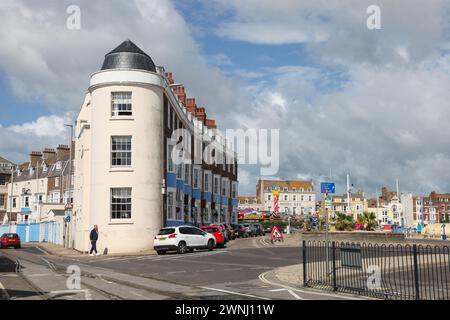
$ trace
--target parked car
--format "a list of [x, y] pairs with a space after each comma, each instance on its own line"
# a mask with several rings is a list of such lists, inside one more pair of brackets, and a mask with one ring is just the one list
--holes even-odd
[[252, 225], [245, 223], [247, 224], [243, 224], [244, 228], [245, 228], [247, 233], [248, 233], [248, 235], [252, 237], [256, 236], [256, 234], [254, 230], [251, 226]]
[[224, 237], [225, 241], [226, 244], [230, 239], [229, 238], [229, 236], [228, 231], [224, 224], [219, 224], [218, 226]]
[[229, 240], [234, 240], [236, 237], [234, 233], [234, 231], [230, 224], [224, 224], [224, 225], [226, 228], [228, 232], [228, 236]]
[[215, 225], [210, 225], [212, 226], [203, 226], [199, 228], [205, 232], [212, 234], [215, 238], [216, 243], [216, 247], [224, 247], [225, 245], [225, 240], [222, 233], [219, 228], [219, 227]]
[[215, 236], [196, 227], [190, 226], [179, 226], [177, 227], [170, 227], [162, 228], [154, 239], [154, 248], [158, 254], [163, 254], [169, 251], [176, 251], [181, 254], [188, 252], [192, 252], [196, 249], [205, 249], [212, 250], [216, 245]]
[[2, 235], [0, 239], [0, 248], [4, 248], [13, 247], [17, 249], [17, 248], [21, 248], [21, 241], [19, 235], [15, 233], [6, 233]]
[[260, 223], [255, 223], [251, 225], [251, 229], [252, 228], [255, 235], [258, 236], [264, 236], [265, 234], [263, 227]]
[[248, 234], [245, 227], [239, 224], [233, 224], [232, 226], [234, 230], [234, 232], [237, 238], [241, 238], [248, 237]]

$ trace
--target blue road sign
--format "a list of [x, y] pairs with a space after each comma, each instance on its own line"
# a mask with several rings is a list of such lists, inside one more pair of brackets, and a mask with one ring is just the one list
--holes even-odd
[[322, 182], [321, 185], [321, 193], [324, 194], [334, 194], [335, 192], [335, 183], [331, 182]]

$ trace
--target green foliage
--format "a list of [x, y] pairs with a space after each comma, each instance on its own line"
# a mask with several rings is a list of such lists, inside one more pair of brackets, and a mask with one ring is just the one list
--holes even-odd
[[374, 213], [364, 212], [363, 214], [358, 216], [357, 219], [357, 223], [364, 226], [364, 230], [368, 231], [372, 231], [377, 227], [378, 223], [376, 219], [376, 215]]
[[335, 223], [335, 229], [339, 231], [351, 231], [353, 230], [355, 226], [355, 222], [353, 221], [353, 217], [342, 213], [337, 212], [336, 214]]

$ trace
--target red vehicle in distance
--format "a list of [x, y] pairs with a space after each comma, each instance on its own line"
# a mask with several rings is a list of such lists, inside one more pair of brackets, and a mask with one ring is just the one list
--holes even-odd
[[222, 232], [218, 226], [214, 225], [209, 225], [211, 226], [203, 226], [199, 228], [204, 231], [213, 235], [214, 235], [216, 242], [216, 246], [219, 247], [224, 247], [225, 245], [225, 239]]
[[19, 235], [15, 233], [4, 233], [0, 238], [0, 248], [4, 248], [13, 247], [17, 249], [17, 248], [21, 248], [21, 243]]

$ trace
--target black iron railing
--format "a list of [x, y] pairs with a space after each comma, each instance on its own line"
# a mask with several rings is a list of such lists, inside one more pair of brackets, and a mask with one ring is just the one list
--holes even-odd
[[450, 300], [450, 251], [448, 246], [436, 246], [384, 244], [348, 243], [309, 241], [303, 241], [303, 277], [304, 285], [321, 289], [362, 295], [385, 299], [416, 300]]

